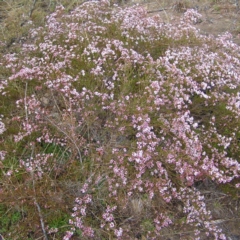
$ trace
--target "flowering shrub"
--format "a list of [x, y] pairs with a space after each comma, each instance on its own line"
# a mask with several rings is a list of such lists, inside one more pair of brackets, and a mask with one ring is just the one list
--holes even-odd
[[[86, 239], [112, 238], [123, 239], [133, 239], [137, 236], [144, 236], [148, 239], [156, 239], [160, 237], [163, 229], [180, 224], [184, 227], [194, 229], [196, 239], [204, 234], [210, 238], [226, 239], [221, 229], [211, 223], [211, 213], [207, 208], [204, 196], [197, 188], [198, 182], [210, 180], [218, 184], [237, 183], [240, 167], [239, 161], [240, 103], [239, 87], [240, 71], [240, 48], [231, 41], [231, 35], [227, 33], [215, 39], [201, 35], [193, 25], [201, 16], [193, 10], [188, 10], [179, 23], [166, 24], [157, 16], [149, 17], [142, 7], [119, 8], [102, 1], [85, 3], [68, 13], [60, 6], [48, 17], [46, 26], [31, 30], [29, 38], [18, 53], [5, 55], [0, 66], [10, 72], [7, 80], [1, 84], [2, 97], [11, 97], [11, 88], [19, 89], [19, 98], [16, 102], [16, 110], [8, 124], [16, 125], [14, 141], [18, 144], [34, 143], [35, 147], [25, 151], [19, 160], [19, 167], [25, 167], [26, 173], [36, 171], [36, 181], [43, 181], [44, 177], [54, 179], [65, 174], [66, 182], [70, 169], [79, 168], [81, 177], [76, 178], [79, 186], [75, 194], [75, 203], [71, 202], [72, 213], [69, 220], [70, 227], [62, 237], [69, 240], [75, 233]], [[45, 145], [59, 147], [68, 153], [63, 159], [55, 151], [47, 152]], [[171, 210], [177, 210], [180, 204], [182, 206], [176, 215]], [[59, 172], [58, 163], [63, 172]]]

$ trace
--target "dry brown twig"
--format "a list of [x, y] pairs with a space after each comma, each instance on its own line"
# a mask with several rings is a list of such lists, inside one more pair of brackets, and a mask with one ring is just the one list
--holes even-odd
[[147, 13], [152, 13], [159, 12], [172, 9], [172, 7], [168, 8], [163, 8], [155, 10], [147, 11]]

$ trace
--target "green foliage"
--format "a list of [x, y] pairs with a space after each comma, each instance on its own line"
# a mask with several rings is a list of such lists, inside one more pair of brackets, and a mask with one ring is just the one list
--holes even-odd
[[46, 219], [48, 223], [49, 229], [58, 229], [57, 235], [60, 237], [66, 230], [67, 227], [68, 229], [69, 221], [69, 215], [63, 212], [57, 211], [48, 215]]
[[60, 163], [66, 161], [71, 156], [70, 152], [65, 148], [67, 147], [63, 147], [58, 144], [52, 143], [46, 143], [42, 142], [40, 145], [43, 150], [42, 151], [46, 154], [53, 154], [54, 156]]
[[12, 230], [16, 225], [22, 218], [22, 213], [19, 211], [12, 208], [9, 209], [6, 205], [2, 204], [0, 204], [0, 233], [3, 234], [4, 234]]
[[239, 195], [240, 193], [239, 189], [237, 189], [233, 186], [235, 185], [233, 184], [238, 182], [235, 180], [230, 183], [224, 184], [219, 186], [219, 188], [221, 191], [235, 200], [235, 199], [239, 199]]
[[153, 224], [152, 221], [148, 220], [150, 219], [145, 219], [141, 224], [143, 228], [146, 232], [152, 232], [156, 229], [155, 228]]

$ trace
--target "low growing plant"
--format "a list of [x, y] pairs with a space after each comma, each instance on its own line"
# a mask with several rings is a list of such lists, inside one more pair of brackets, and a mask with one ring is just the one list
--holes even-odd
[[[211, 213], [207, 207], [204, 196], [197, 188], [198, 182], [211, 181], [218, 185], [231, 184], [235, 190], [235, 194], [239, 194], [239, 135], [240, 97], [239, 90], [240, 68], [240, 48], [231, 41], [231, 35], [227, 33], [215, 39], [201, 35], [193, 25], [201, 17], [194, 9], [185, 12], [180, 22], [168, 24], [162, 22], [159, 16], [148, 16], [146, 11], [140, 7], [120, 8], [105, 1], [84, 2], [69, 13], [61, 6], [57, 7], [56, 11], [47, 17], [46, 26], [31, 30], [19, 53], [11, 53], [3, 55], [0, 66], [5, 77], [0, 86], [2, 101], [15, 98], [17, 88], [19, 94], [14, 109], [4, 109], [0, 127], [2, 145], [0, 150], [2, 162], [14, 157], [20, 163], [8, 174], [3, 174], [1, 193], [7, 199], [14, 199], [13, 187], [21, 200], [20, 204], [30, 209], [18, 225], [33, 228], [35, 233], [23, 232], [21, 236], [52, 238], [60, 226], [66, 228], [65, 234], [60, 237], [66, 240], [76, 235], [84, 239], [131, 239], [143, 237], [150, 239], [159, 239], [165, 229], [173, 226], [193, 230], [195, 239], [199, 239], [204, 235], [211, 239], [226, 239], [222, 230], [212, 223]], [[59, 220], [48, 216], [49, 211], [54, 213], [55, 208], [63, 212]], [[8, 151], [9, 145], [16, 146], [15, 151]], [[15, 177], [19, 171], [23, 172], [20, 180]], [[69, 222], [65, 226], [66, 214], [69, 214]], [[9, 188], [9, 183], [14, 180], [16, 185]], [[25, 224], [31, 218], [31, 224]], [[17, 197], [12, 203], [16, 205]], [[49, 230], [49, 226], [57, 229]], [[14, 138], [10, 136], [14, 131]]]

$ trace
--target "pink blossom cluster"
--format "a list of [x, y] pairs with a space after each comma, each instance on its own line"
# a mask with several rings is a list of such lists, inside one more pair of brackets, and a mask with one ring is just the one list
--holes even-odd
[[3, 116], [0, 115], [0, 135], [4, 132], [6, 131], [5, 125], [2, 121]]
[[63, 239], [65, 239], [66, 240], [71, 238], [71, 237], [74, 233], [76, 228], [81, 230], [82, 232], [82, 236], [85, 237], [89, 237], [89, 238], [94, 236], [94, 232], [92, 228], [84, 224], [84, 218], [86, 218], [87, 212], [87, 206], [91, 204], [92, 202], [92, 196], [88, 194], [84, 194], [84, 196], [83, 197], [79, 197], [75, 199], [75, 207], [74, 205], [72, 216], [71, 214], [72, 219], [69, 220], [69, 223], [73, 226], [71, 229], [71, 231], [66, 232], [66, 233]]
[[[0, 135], [4, 133], [6, 130], [5, 124], [2, 122], [2, 118], [5, 116], [0, 115]], [[5, 158], [7, 152], [3, 150], [4, 151], [0, 151], [0, 159], [2, 162]]]
[[49, 161], [52, 160], [53, 154], [38, 154], [36, 156], [25, 160], [21, 160], [19, 161], [20, 165], [21, 166], [25, 168], [27, 172], [31, 173], [34, 177], [36, 179], [40, 179], [43, 177], [44, 173], [50, 173], [53, 168], [53, 161]]

